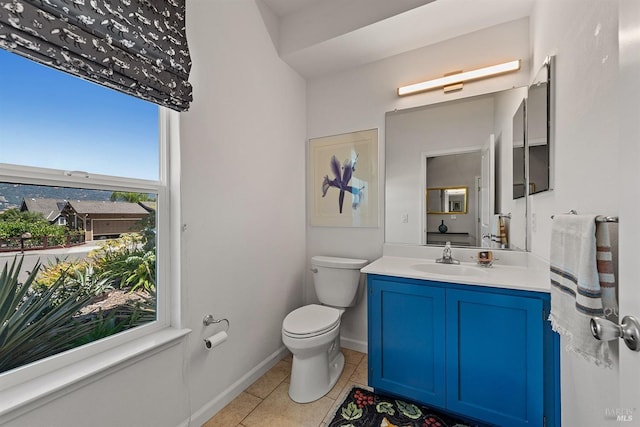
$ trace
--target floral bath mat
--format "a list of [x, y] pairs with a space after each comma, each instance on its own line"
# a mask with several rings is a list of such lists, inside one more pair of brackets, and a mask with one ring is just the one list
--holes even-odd
[[471, 427], [472, 425], [454, 417], [424, 406], [419, 405], [403, 400], [378, 394], [355, 386], [347, 395], [345, 399], [338, 408], [334, 417], [327, 425], [327, 427]]

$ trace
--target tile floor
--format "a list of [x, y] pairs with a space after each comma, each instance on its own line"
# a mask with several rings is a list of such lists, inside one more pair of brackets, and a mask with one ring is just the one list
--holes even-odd
[[355, 384], [367, 386], [367, 358], [365, 354], [347, 349], [342, 349], [345, 359], [345, 366], [342, 374], [338, 381], [331, 391], [319, 400], [306, 404], [299, 404], [291, 401], [288, 395], [288, 386], [292, 360], [290, 355], [283, 359], [250, 386], [206, 423], [202, 427], [247, 427], [262, 426], [295, 427], [323, 427], [332, 419], [335, 404], [342, 401], [344, 394]]

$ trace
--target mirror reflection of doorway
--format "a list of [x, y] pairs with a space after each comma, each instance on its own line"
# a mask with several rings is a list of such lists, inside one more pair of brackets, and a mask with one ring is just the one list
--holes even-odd
[[[430, 156], [425, 154], [426, 169], [425, 220], [425, 244], [443, 245], [449, 240], [453, 246], [477, 246], [478, 237], [477, 226], [479, 213], [477, 207], [477, 192], [473, 190], [476, 185], [475, 177], [481, 175], [481, 151], [474, 149], [470, 151]], [[441, 233], [443, 223], [446, 227], [447, 232]]]
[[455, 214], [457, 213], [466, 214], [468, 210], [468, 206], [467, 202], [468, 196], [468, 187], [445, 187], [427, 188], [426, 200], [427, 206], [427, 214]]

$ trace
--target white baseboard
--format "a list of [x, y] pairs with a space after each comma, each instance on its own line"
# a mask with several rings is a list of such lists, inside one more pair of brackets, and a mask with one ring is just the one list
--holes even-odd
[[277, 350], [221, 393], [205, 404], [199, 409], [193, 412], [191, 419], [181, 423], [180, 427], [197, 426], [201, 426], [223, 408], [243, 391], [281, 360], [288, 352], [287, 348], [282, 346]]
[[341, 347], [342, 347], [363, 353], [367, 354], [368, 352], [367, 342], [344, 337], [341, 337], [340, 341]]

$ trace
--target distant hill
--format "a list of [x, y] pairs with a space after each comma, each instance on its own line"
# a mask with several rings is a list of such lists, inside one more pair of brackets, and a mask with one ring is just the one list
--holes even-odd
[[77, 189], [79, 188], [56, 187], [18, 184], [4, 183], [0, 183], [0, 212], [12, 208], [16, 208], [21, 205], [23, 198], [51, 198], [67, 200], [89, 200], [106, 201], [110, 200], [112, 191]]

